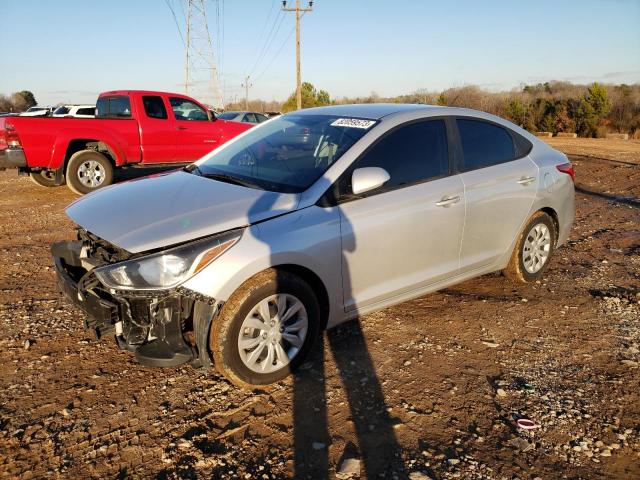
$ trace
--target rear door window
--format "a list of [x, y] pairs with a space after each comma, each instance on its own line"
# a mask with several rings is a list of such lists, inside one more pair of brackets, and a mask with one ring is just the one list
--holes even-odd
[[372, 167], [381, 167], [389, 173], [391, 179], [380, 189], [374, 192], [378, 193], [425, 181], [443, 177], [449, 175], [449, 159], [447, 138], [445, 122], [439, 119], [415, 122], [401, 126], [385, 136], [366, 152], [343, 177], [346, 184], [340, 188], [341, 193], [349, 195], [351, 191], [351, 174], [355, 168]]
[[151, 118], [160, 119], [167, 119], [167, 112], [162, 97], [158, 96], [143, 96], [143, 104], [146, 115]]
[[487, 122], [475, 120], [458, 118], [456, 122], [459, 134], [463, 152], [463, 163], [462, 170], [465, 171], [473, 170], [503, 163], [514, 159], [518, 156], [513, 137], [506, 128]]
[[197, 121], [208, 121], [209, 119], [206, 111], [201, 107], [195, 103], [186, 99], [175, 97], [170, 97], [170, 103], [176, 120]]
[[131, 110], [130, 101], [128, 96], [105, 96], [98, 99], [96, 107], [96, 117], [103, 118], [131, 118]]

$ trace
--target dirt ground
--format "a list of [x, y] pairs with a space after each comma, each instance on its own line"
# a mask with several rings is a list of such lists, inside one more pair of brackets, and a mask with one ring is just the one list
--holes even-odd
[[[365, 317], [330, 331], [314, 354], [295, 377], [269, 389], [250, 392], [237, 389], [214, 372], [203, 373], [188, 367], [161, 370], [140, 366], [109, 339], [96, 340], [82, 328], [82, 314], [62, 301], [56, 291], [49, 253], [49, 243], [74, 235], [62, 209], [75, 198], [66, 188], [42, 189], [14, 172], [0, 172], [0, 478], [347, 478], [352, 471], [364, 478], [460, 479], [640, 479], [640, 166], [640, 151], [623, 153], [609, 143], [567, 142], [577, 173], [577, 217], [569, 243], [559, 250], [542, 282], [529, 285], [512, 284], [499, 274], [485, 276]], [[517, 427], [517, 419], [531, 418], [540, 428], [529, 431]]]

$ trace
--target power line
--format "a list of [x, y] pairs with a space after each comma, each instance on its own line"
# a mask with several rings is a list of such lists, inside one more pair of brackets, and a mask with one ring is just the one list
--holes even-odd
[[264, 74], [279, 56], [287, 42], [288, 42], [295, 30], [295, 26], [291, 28], [291, 29], [280, 46], [276, 53], [271, 59], [271, 60], [261, 72], [255, 79], [255, 82], [262, 78]]
[[278, 11], [271, 29], [264, 43], [263, 44], [259, 54], [250, 72], [250, 74], [254, 72], [259, 64], [263, 59], [278, 33], [285, 18], [281, 11]]
[[174, 10], [172, 6], [170, 5], [169, 0], [165, 0], [165, 2], [170, 10], [174, 20], [177, 29], [182, 42], [183, 46], [185, 46], [185, 41], [181, 30]]
[[[263, 45], [262, 41], [268, 25], [271, 18], [271, 14], [273, 13], [275, 5], [278, 0], [273, 0], [268, 14], [263, 25], [262, 31], [258, 37], [258, 46]], [[279, 13], [279, 11], [276, 12]]]

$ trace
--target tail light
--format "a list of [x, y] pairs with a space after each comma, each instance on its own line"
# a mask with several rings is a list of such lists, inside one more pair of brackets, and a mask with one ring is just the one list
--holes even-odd
[[5, 142], [9, 148], [20, 148], [21, 146], [20, 140], [17, 132], [14, 126], [11, 122], [7, 120], [4, 125], [5, 135]]
[[570, 163], [565, 163], [556, 166], [557, 170], [570, 176], [573, 182], [574, 181], [575, 183], [575, 172], [572, 164]]

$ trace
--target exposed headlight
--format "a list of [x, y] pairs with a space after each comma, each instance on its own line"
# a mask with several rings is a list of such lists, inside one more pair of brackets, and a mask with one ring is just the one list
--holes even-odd
[[99, 281], [107, 287], [122, 290], [160, 290], [169, 289], [177, 286], [185, 281], [221, 255], [238, 241], [241, 235], [240, 229], [194, 242], [150, 255], [98, 268], [94, 272]]

